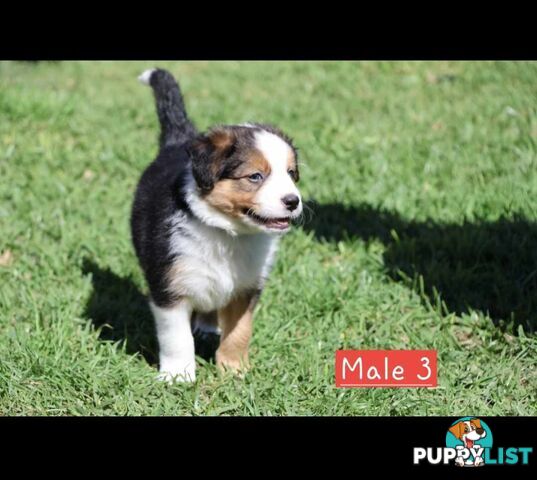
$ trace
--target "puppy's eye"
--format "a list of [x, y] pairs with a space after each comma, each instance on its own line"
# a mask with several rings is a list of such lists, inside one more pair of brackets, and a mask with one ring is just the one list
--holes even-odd
[[288, 173], [294, 180], [296, 176], [296, 174], [295, 170], [291, 169], [290, 170], [289, 168]]
[[248, 178], [251, 182], [256, 183], [258, 183], [262, 181], [263, 180], [263, 176], [261, 173], [257, 172], [253, 174], [248, 176]]

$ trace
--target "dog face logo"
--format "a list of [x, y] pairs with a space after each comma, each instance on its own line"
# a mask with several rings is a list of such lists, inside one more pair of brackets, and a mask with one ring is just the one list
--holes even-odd
[[446, 438], [446, 443], [448, 447], [453, 447], [457, 449], [458, 454], [455, 460], [455, 464], [459, 466], [473, 467], [482, 466], [485, 464], [483, 456], [484, 448], [488, 448], [492, 446], [492, 435], [487, 425], [479, 419], [472, 417], [464, 417], [453, 424], [448, 430]]
[[445, 440], [445, 447], [413, 447], [414, 465], [418, 465], [422, 462], [432, 465], [442, 465], [454, 464], [460, 467], [475, 467], [501, 465], [528, 465], [530, 455], [533, 451], [533, 447], [520, 446], [516, 447], [511, 446], [507, 447], [501, 446], [493, 449], [493, 435], [486, 422], [475, 417], [463, 417], [452, 423], [447, 430]]
[[474, 446], [474, 442], [486, 436], [486, 432], [482, 427], [479, 419], [472, 419], [468, 421], [460, 421], [448, 429], [457, 439], [458, 439], [463, 441], [466, 448], [471, 448]]

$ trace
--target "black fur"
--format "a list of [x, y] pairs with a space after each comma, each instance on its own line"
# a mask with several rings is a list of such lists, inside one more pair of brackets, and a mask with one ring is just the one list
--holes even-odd
[[[212, 189], [217, 178], [217, 169], [211, 168], [211, 164], [217, 161], [219, 154], [207, 136], [201, 136], [189, 145], [189, 152], [191, 156], [196, 159], [192, 166], [193, 175], [197, 184], [204, 193], [208, 193]], [[226, 156], [224, 152], [222, 156]]]
[[159, 306], [168, 306], [173, 302], [173, 298], [166, 291], [165, 279], [168, 268], [173, 259], [169, 252], [169, 238], [171, 230], [181, 228], [177, 225], [169, 225], [167, 221], [177, 210], [182, 210], [187, 215], [191, 215], [188, 205], [184, 200], [184, 185], [187, 174], [191, 167], [190, 159], [185, 146], [169, 146], [162, 149], [156, 160], [146, 169], [141, 178], [136, 191], [131, 217], [131, 232], [135, 250], [149, 286], [153, 301]]
[[190, 153], [187, 147], [198, 133], [188, 118], [178, 84], [169, 72], [159, 69], [152, 73], [149, 82], [153, 89], [157, 107], [157, 112], [161, 126], [159, 155], [143, 174], [137, 188], [131, 214], [131, 233], [135, 250], [149, 286], [152, 299], [159, 306], [168, 306], [173, 300], [165, 288], [166, 273], [173, 258], [169, 252], [169, 236], [172, 229], [180, 228], [180, 226], [169, 225], [167, 221], [177, 210], [181, 210], [187, 215], [192, 215], [184, 198], [184, 187], [188, 172], [192, 169]]
[[156, 69], [151, 75], [149, 82], [153, 90], [156, 102], [157, 112], [161, 126], [160, 143], [161, 148], [170, 145], [181, 145], [196, 135], [196, 130], [194, 126], [188, 118], [180, 89], [174, 78], [168, 71], [160, 69]]
[[253, 148], [255, 141], [253, 129], [239, 126], [220, 126], [212, 129], [206, 134], [198, 136], [188, 147], [193, 161], [192, 167], [195, 180], [203, 193], [209, 193], [219, 179], [232, 177], [234, 171], [244, 160], [241, 155], [242, 151]]

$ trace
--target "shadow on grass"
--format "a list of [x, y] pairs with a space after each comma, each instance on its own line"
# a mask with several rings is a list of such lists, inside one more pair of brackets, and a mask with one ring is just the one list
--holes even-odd
[[101, 268], [91, 260], [85, 259], [82, 270], [84, 275], [91, 275], [93, 290], [86, 306], [84, 316], [90, 320], [95, 327], [100, 329], [100, 339], [115, 342], [120, 341], [125, 342], [126, 351], [130, 354], [139, 353], [151, 364], [156, 364], [158, 360], [158, 351], [152, 315], [146, 297], [139, 290], [134, 281], [127, 277], [121, 277], [110, 270]]
[[[384, 262], [387, 274], [396, 281], [400, 281], [417, 290], [434, 305], [440, 296], [448, 311], [460, 314], [472, 310], [478, 310], [488, 314], [497, 325], [507, 329], [520, 325], [528, 332], [535, 332], [537, 325], [537, 225], [522, 218], [503, 219], [493, 222], [454, 224], [409, 221], [394, 213], [366, 205], [346, 207], [340, 204], [317, 204], [310, 202], [314, 215], [303, 227], [305, 231], [313, 231], [316, 239], [330, 242], [347, 241], [358, 238], [365, 241], [379, 240], [385, 245]], [[121, 277], [110, 270], [101, 268], [91, 260], [84, 260], [83, 275], [92, 274], [93, 291], [85, 310], [85, 315], [100, 332], [101, 340], [125, 341], [128, 354], [140, 353], [151, 365], [158, 362], [158, 350], [152, 316], [146, 298], [130, 278]], [[207, 360], [213, 359], [218, 342], [212, 339], [195, 336], [196, 354]], [[423, 277], [423, 287], [418, 281]]]
[[[394, 213], [366, 205], [347, 207], [340, 204], [318, 204], [310, 202], [310, 206], [314, 213], [312, 219], [304, 225], [304, 231], [313, 231], [316, 239], [336, 242], [359, 238], [366, 241], [374, 239], [380, 240], [386, 246], [384, 261], [388, 275], [398, 281], [402, 281], [423, 293], [435, 305], [439, 295], [449, 311], [460, 314], [471, 309], [487, 313], [496, 324], [503, 327], [522, 325], [526, 332], [535, 332], [537, 322], [537, 225], [523, 218], [503, 219], [493, 222], [482, 222], [458, 224], [447, 224], [431, 221], [423, 222], [409, 221]], [[423, 288], [419, 283], [419, 276], [423, 277]]]
[[[147, 297], [141, 293], [133, 280], [127, 277], [121, 277], [110, 270], [101, 268], [92, 260], [84, 259], [82, 271], [84, 275], [91, 275], [93, 290], [85, 309], [84, 316], [89, 319], [95, 328], [100, 329], [100, 339], [104, 341], [124, 342], [127, 353], [131, 354], [140, 353], [149, 364], [156, 365], [158, 361], [158, 346], [155, 333], [153, 317], [148, 304]], [[216, 335], [194, 335], [196, 354], [208, 361], [213, 360], [219, 339]]]

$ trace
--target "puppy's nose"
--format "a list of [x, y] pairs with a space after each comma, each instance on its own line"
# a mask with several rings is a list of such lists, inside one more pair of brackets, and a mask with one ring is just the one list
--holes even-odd
[[287, 195], [286, 195], [281, 199], [284, 204], [289, 211], [292, 211], [296, 209], [300, 202], [300, 200], [298, 196], [294, 194], [289, 194]]
[[476, 433], [480, 435], [482, 435], [484, 433], [484, 429], [482, 428], [476, 428]]

